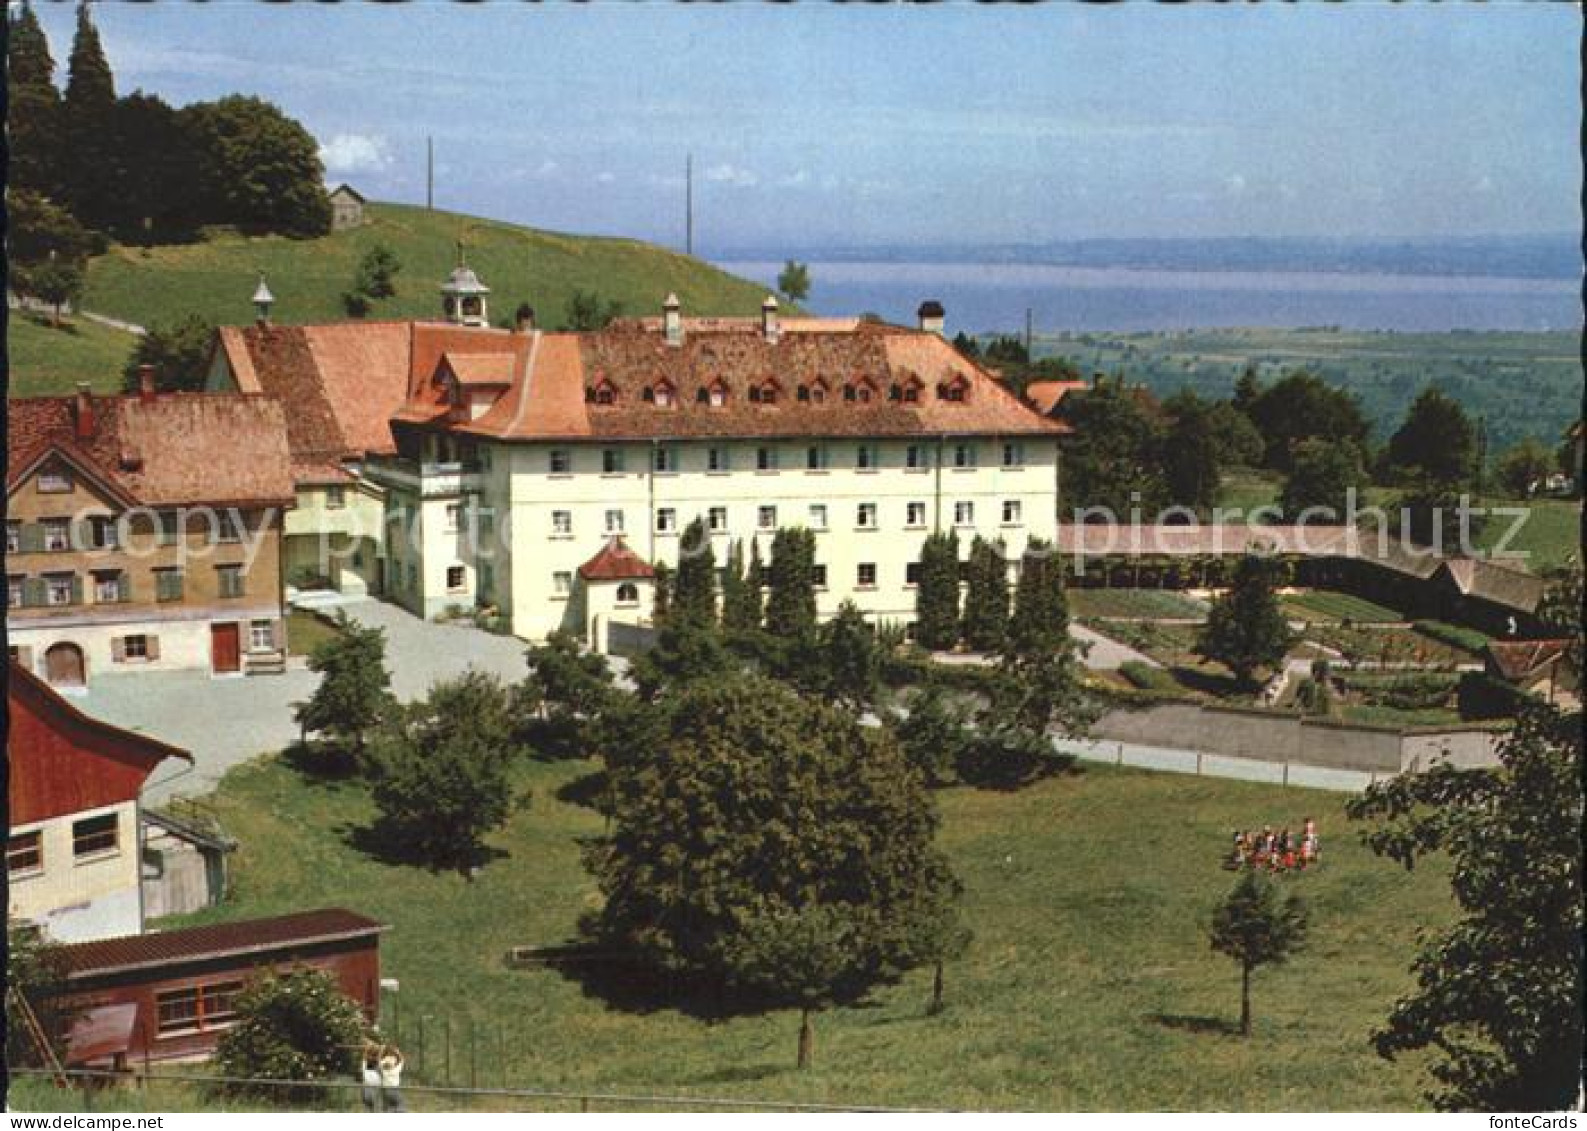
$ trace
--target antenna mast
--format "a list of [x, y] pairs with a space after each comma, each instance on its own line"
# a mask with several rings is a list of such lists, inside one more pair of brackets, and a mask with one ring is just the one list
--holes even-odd
[[427, 211], [433, 211], [433, 182], [434, 172], [433, 149], [433, 136], [427, 136], [427, 166], [426, 189], [426, 205]]
[[693, 252], [693, 223], [692, 200], [692, 153], [686, 156], [686, 254], [692, 256]]

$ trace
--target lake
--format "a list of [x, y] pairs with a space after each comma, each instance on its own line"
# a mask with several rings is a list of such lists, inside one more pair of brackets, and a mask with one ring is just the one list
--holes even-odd
[[[1016, 264], [877, 262], [811, 262], [809, 266], [813, 287], [805, 306], [818, 314], [841, 315], [875, 312], [889, 321], [912, 326], [921, 300], [935, 297], [947, 308], [948, 332], [1022, 331], [1029, 307], [1037, 332], [1059, 330], [1135, 331], [1232, 327], [1290, 328], [1332, 326], [1361, 330], [1436, 331], [1456, 330], [1560, 330], [1581, 328], [1580, 283], [1567, 279], [1289, 272], [1182, 271]], [[723, 269], [772, 287], [783, 266], [779, 261], [718, 261]]]

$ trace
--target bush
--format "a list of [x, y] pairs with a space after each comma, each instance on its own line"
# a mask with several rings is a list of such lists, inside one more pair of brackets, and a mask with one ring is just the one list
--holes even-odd
[[1127, 661], [1118, 668], [1121, 675], [1137, 689], [1149, 691], [1174, 691], [1179, 689], [1178, 681], [1165, 669], [1152, 666], [1140, 661]]
[[[358, 1004], [342, 994], [331, 974], [300, 966], [281, 974], [270, 974], [250, 983], [235, 1001], [239, 1021], [221, 1037], [214, 1062], [222, 1076], [312, 1082], [349, 1071], [368, 1031], [366, 1021]], [[277, 1086], [229, 1084], [222, 1087], [229, 1092], [253, 1092], [281, 1103], [310, 1103], [324, 1098], [316, 1087], [284, 1088]]]
[[1457, 689], [1457, 707], [1462, 720], [1483, 720], [1515, 717], [1529, 698], [1515, 686], [1486, 673], [1473, 671], [1462, 674]]
[[1438, 642], [1475, 654], [1481, 654], [1489, 642], [1489, 637], [1479, 631], [1438, 621], [1423, 620], [1413, 623], [1415, 631]]

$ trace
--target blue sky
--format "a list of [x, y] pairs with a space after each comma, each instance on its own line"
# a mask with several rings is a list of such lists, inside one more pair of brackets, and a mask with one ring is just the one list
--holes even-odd
[[[94, 5], [120, 91], [143, 87], [179, 104], [239, 90], [268, 97], [304, 122], [323, 143], [331, 180], [348, 179], [373, 198], [423, 201], [424, 136], [436, 137], [439, 206], [554, 228], [681, 242], [683, 155], [695, 154], [698, 247], [799, 248], [822, 244], [1021, 242], [1106, 236], [1385, 236], [1572, 231], [1579, 227], [1579, 9], [1567, 4], [1164, 7], [1146, 5], [989, 8], [959, 3], [922, 7], [621, 4], [258, 5], [226, 0], [210, 4]], [[66, 3], [38, 6], [63, 73], [74, 15]]]

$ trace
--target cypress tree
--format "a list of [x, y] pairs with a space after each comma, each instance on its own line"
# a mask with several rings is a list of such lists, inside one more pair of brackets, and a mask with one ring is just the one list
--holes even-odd
[[660, 626], [667, 620], [671, 612], [672, 602], [673, 570], [665, 562], [658, 562], [655, 567], [655, 574], [653, 580], [653, 596], [652, 619], [655, 625]]
[[46, 37], [30, 4], [24, 2], [7, 23], [7, 84], [10, 152], [9, 175], [11, 191], [26, 191], [49, 197], [60, 193], [60, 96], [53, 82], [55, 66]]
[[792, 643], [812, 640], [816, 626], [816, 602], [814, 589], [815, 539], [810, 530], [795, 527], [778, 530], [773, 540], [769, 573], [769, 588], [765, 617], [767, 631], [781, 640]]
[[952, 648], [959, 638], [959, 587], [960, 573], [957, 536], [952, 533], [934, 533], [925, 539], [921, 551], [920, 574], [916, 595], [917, 614], [916, 625], [916, 641], [928, 650], [943, 650]]
[[717, 622], [716, 573], [715, 560], [708, 530], [703, 519], [696, 517], [684, 531], [680, 545], [680, 559], [675, 579], [671, 610], [673, 617], [696, 626], [714, 628]]
[[971, 547], [968, 565], [968, 584], [964, 606], [963, 635], [970, 649], [977, 651], [990, 652], [1001, 648], [1006, 638], [1009, 616], [1009, 596], [1006, 565], [1001, 542], [993, 543], [976, 535]]
[[68, 77], [63, 104], [65, 151], [63, 158], [65, 193], [79, 219], [89, 227], [102, 229], [111, 226], [117, 216], [118, 186], [121, 180], [113, 119], [116, 108], [114, 79], [86, 1], [79, 5], [74, 39], [68, 62]]
[[757, 551], [747, 573], [742, 542], [734, 541], [730, 549], [722, 582], [722, 622], [725, 629], [735, 633], [753, 632], [759, 629], [762, 613], [758, 578], [760, 567]]

